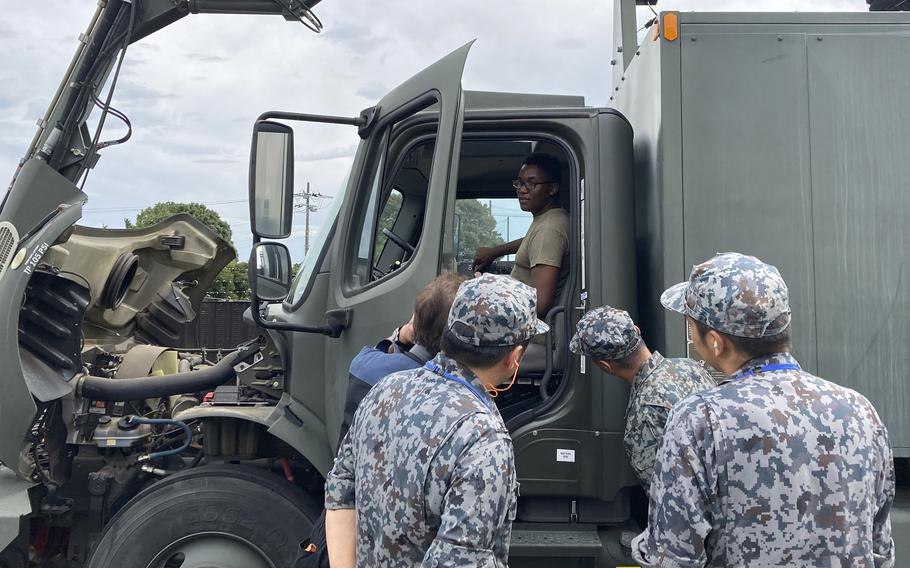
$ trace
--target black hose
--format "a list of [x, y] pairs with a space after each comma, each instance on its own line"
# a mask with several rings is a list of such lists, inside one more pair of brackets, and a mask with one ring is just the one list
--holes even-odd
[[142, 417], [135, 415], [125, 416], [125, 421], [128, 426], [141, 424], [156, 425], [176, 425], [182, 430], [185, 436], [184, 442], [180, 447], [151, 453], [146, 456], [140, 457], [138, 461], [148, 461], [157, 459], [163, 457], [179, 454], [189, 447], [192, 437], [192, 433], [188, 425], [184, 422], [171, 419], [151, 419]]
[[90, 376], [83, 378], [78, 388], [83, 397], [94, 400], [113, 401], [127, 401], [161, 397], [210, 389], [222, 385], [235, 375], [233, 368], [236, 364], [258, 351], [259, 347], [258, 341], [241, 346], [236, 352], [227, 355], [213, 366], [197, 371], [150, 377], [112, 379]]

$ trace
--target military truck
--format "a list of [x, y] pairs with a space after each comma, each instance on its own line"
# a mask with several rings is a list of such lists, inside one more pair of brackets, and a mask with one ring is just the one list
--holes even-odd
[[[319, 30], [314, 0], [109, 0], [101, 3], [0, 208], [0, 297], [0, 361], [6, 372], [0, 385], [0, 566], [267, 567], [290, 566], [321, 507], [323, 483], [337, 444], [350, 359], [409, 317], [415, 294], [442, 271], [469, 271], [472, 252], [463, 247], [460, 202], [515, 203], [510, 183], [525, 155], [533, 151], [551, 153], [565, 165], [559, 200], [571, 216], [569, 276], [547, 318], [553, 349], [523, 363], [517, 386], [495, 399], [513, 435], [521, 492], [511, 551], [514, 566], [613, 566], [630, 564], [628, 542], [644, 524], [647, 502], [626, 461], [622, 443], [627, 388], [567, 350], [567, 340], [584, 309], [608, 303], [632, 311], [650, 345], [673, 357], [687, 354], [685, 324], [657, 307], [658, 292], [687, 276], [690, 266], [720, 250], [749, 252], [780, 267], [790, 286], [794, 312], [794, 351], [805, 367], [870, 397], [889, 427], [901, 483], [892, 518], [900, 556], [910, 546], [910, 504], [905, 484], [910, 442], [905, 374], [910, 336], [907, 262], [910, 162], [905, 158], [910, 122], [901, 95], [910, 91], [910, 15], [884, 12], [840, 14], [720, 14], [661, 12], [638, 41], [634, 1], [616, 1], [611, 108], [588, 107], [580, 97], [461, 91], [461, 75], [471, 44], [461, 47], [399, 86], [367, 110], [337, 117], [254, 109], [250, 175], [252, 321], [262, 330], [258, 339], [231, 350], [181, 348], [209, 283], [235, 252], [209, 228], [185, 214], [145, 229], [99, 229], [77, 225], [87, 198], [79, 185], [107, 143], [85, 125], [94, 106], [103, 118], [117, 117], [104, 81], [114, 86], [128, 45], [191, 13], [276, 14]], [[295, 123], [301, 120], [356, 128], [361, 141], [346, 185], [293, 281], [290, 261], [301, 254], [280, 244], [291, 227]]]

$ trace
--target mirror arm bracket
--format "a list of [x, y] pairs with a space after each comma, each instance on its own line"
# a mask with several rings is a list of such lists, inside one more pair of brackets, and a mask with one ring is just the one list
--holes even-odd
[[250, 312], [256, 325], [262, 328], [283, 331], [320, 334], [337, 339], [345, 329], [350, 326], [352, 310], [348, 309], [342, 310], [332, 310], [326, 314], [327, 324], [322, 326], [298, 324], [287, 322], [269, 321], [263, 318], [261, 312], [260, 301], [254, 292], [251, 297]]
[[323, 115], [299, 113], [282, 111], [268, 111], [263, 113], [257, 118], [256, 123], [268, 120], [282, 120], [334, 124], [348, 125], [360, 127], [362, 123], [362, 115], [357, 117], [343, 117], [328, 115]]
[[358, 127], [358, 134], [363, 139], [367, 138], [378, 120], [379, 114], [379, 106], [375, 106], [362, 110], [358, 117], [340, 117], [336, 116], [299, 113], [282, 111], [268, 111], [263, 113], [257, 118], [256, 123], [268, 120], [279, 120], [298, 121], [320, 123], [349, 125]]
[[358, 134], [362, 140], [368, 138], [376, 123], [379, 115], [379, 106], [374, 106], [363, 110], [358, 117]]

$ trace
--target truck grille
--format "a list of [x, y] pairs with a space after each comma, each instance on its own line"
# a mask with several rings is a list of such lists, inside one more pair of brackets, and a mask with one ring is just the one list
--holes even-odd
[[0, 278], [4, 274], [12, 258], [18, 238], [17, 233], [14, 226], [7, 222], [0, 222]]

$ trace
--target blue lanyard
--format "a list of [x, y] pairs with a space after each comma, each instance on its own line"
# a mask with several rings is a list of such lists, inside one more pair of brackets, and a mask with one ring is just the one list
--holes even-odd
[[460, 377], [451, 374], [445, 371], [437, 365], [432, 362], [426, 362], [425, 367], [431, 371], [445, 378], [461, 384], [469, 389], [485, 406], [488, 410], [492, 410], [488, 401], [475, 387]]
[[801, 370], [801, 368], [798, 364], [792, 363], [783, 363], [781, 364], [771, 364], [747, 370], [730, 378], [730, 380], [736, 380], [748, 376], [768, 372], [784, 370]]

